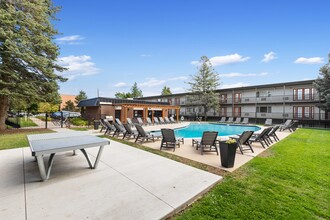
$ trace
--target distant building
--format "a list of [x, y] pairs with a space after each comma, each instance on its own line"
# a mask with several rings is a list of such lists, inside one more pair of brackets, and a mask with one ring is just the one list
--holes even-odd
[[65, 103], [70, 100], [71, 101], [73, 102], [76, 107], [75, 98], [76, 96], [74, 95], [60, 94], [61, 98], [62, 101], [60, 105], [59, 110], [63, 110], [63, 109], [66, 105]]
[[[215, 90], [218, 95], [219, 105], [219, 109], [212, 109], [207, 112], [209, 120], [218, 120], [222, 117], [234, 117], [249, 118], [249, 122], [263, 124], [267, 118], [272, 118], [274, 123], [282, 123], [287, 119], [292, 119], [299, 120], [300, 124], [308, 126], [319, 126], [330, 127], [330, 112], [326, 112], [318, 107], [320, 103], [324, 102], [320, 97], [313, 84], [315, 80], [300, 81], [241, 87]], [[177, 94], [154, 96], [139, 98], [141, 100], [150, 101], [169, 102], [171, 105], [180, 106], [180, 116], [184, 116], [186, 119], [193, 120], [204, 115], [204, 109], [190, 92]]]

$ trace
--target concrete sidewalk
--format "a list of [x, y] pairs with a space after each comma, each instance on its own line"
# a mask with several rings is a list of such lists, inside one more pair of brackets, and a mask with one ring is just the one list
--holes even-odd
[[[55, 156], [53, 167], [49, 180], [41, 183], [38, 168], [29, 148], [23, 148], [0, 151], [0, 219], [108, 219], [161, 219], [182, 208], [222, 179], [222, 177], [140, 150], [111, 140], [111, 145], [105, 147], [98, 168], [94, 170], [88, 168], [88, 164], [82, 153], [78, 152], [78, 156], [72, 156], [72, 152], [66, 152]], [[98, 148], [90, 148], [86, 150], [94, 160], [98, 149]]]

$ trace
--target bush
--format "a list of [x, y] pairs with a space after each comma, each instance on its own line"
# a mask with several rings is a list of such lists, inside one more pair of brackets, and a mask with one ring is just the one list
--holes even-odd
[[88, 121], [86, 119], [80, 118], [71, 118], [70, 121], [71, 124], [77, 126], [86, 126], [88, 125]]

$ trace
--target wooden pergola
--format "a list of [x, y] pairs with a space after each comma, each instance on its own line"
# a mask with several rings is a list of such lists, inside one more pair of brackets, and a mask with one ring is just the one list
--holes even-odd
[[142, 108], [143, 110], [143, 119], [145, 123], [148, 116], [148, 111], [151, 111], [151, 119], [153, 123], [154, 117], [154, 111], [161, 111], [159, 110], [154, 110], [157, 109], [161, 109], [163, 118], [168, 114], [168, 110], [175, 110], [176, 118], [177, 121], [179, 121], [180, 106], [162, 105], [154, 104], [156, 105], [150, 104], [144, 104], [125, 103], [121, 104], [117, 104], [117, 106], [121, 106], [121, 119], [122, 121], [127, 122], [127, 119], [128, 109], [133, 108], [131, 109], [138, 108]]

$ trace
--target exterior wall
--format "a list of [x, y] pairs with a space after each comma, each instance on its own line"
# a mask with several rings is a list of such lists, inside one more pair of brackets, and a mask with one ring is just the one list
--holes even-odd
[[60, 95], [61, 97], [61, 101], [62, 99], [60, 106], [60, 110], [62, 110], [66, 105], [65, 103], [70, 100], [74, 103], [74, 106], [76, 106], [75, 99], [76, 96], [74, 95], [68, 95], [62, 94]]
[[113, 116], [114, 118], [115, 114], [115, 107], [111, 105], [101, 105], [101, 115], [108, 116]]

